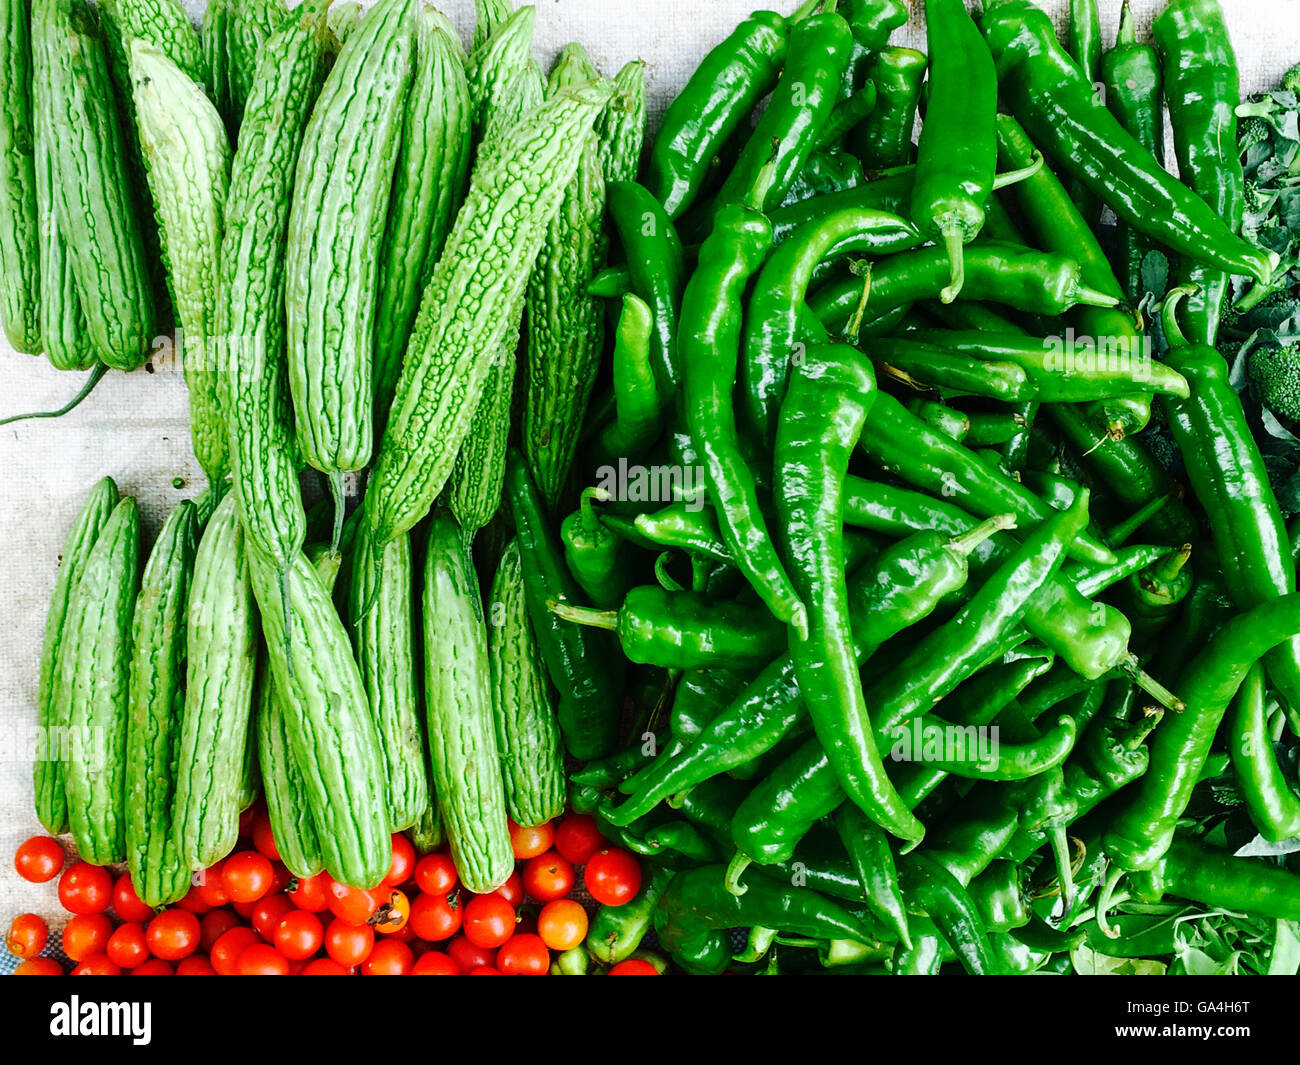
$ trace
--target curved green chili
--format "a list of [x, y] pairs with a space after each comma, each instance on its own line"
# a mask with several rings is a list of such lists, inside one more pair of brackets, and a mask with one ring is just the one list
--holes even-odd
[[615, 401], [614, 420], [602, 428], [591, 446], [594, 467], [614, 464], [619, 457], [636, 457], [648, 451], [658, 437], [664, 420], [664, 412], [650, 351], [655, 321], [650, 305], [635, 294], [630, 292], [622, 296], [622, 307], [615, 332], [613, 349], [610, 357]]
[[877, 89], [877, 104], [872, 113], [849, 135], [850, 150], [860, 159], [865, 171], [878, 171], [911, 163], [913, 154], [913, 130], [928, 62], [926, 55], [911, 48], [886, 47], [879, 50], [868, 67], [868, 76]]
[[905, 948], [911, 947], [905, 901], [902, 896], [898, 873], [887, 834], [852, 803], [843, 803], [834, 816], [835, 828], [859, 878], [868, 908], [890, 929]]
[[591, 602], [600, 607], [607, 607], [618, 602], [626, 591], [628, 582], [627, 566], [622, 538], [603, 524], [592, 503], [593, 499], [608, 500], [609, 492], [599, 488], [587, 488], [581, 493], [579, 509], [565, 518], [560, 527], [560, 536], [568, 569]]
[[1281, 770], [1274, 755], [1267, 720], [1266, 692], [1262, 668], [1256, 665], [1248, 671], [1229, 714], [1227, 743], [1238, 785], [1252, 822], [1265, 839], [1275, 842], [1290, 838], [1300, 833], [1300, 799]]

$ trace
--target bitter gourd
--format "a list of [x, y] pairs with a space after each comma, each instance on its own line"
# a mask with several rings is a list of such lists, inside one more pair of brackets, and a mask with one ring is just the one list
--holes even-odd
[[33, 62], [31, 32], [27, 0], [0, 0], [0, 84], [4, 85], [5, 99], [0, 114], [0, 265], [0, 323], [14, 349], [35, 355], [41, 351], [40, 293], [40, 263], [37, 210], [36, 144], [33, 127], [32, 72]]

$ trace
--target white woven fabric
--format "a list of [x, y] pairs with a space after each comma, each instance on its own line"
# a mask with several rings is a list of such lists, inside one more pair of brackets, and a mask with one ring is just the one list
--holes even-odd
[[[103, 475], [113, 475], [122, 491], [138, 497], [149, 538], [176, 501], [195, 495], [204, 483], [190, 451], [184, 383], [176, 373], [139, 371], [129, 375], [111, 372], [83, 408], [61, 420], [28, 422], [0, 429], [0, 462], [10, 471], [0, 537], [0, 629], [5, 637], [0, 647], [0, 922], [25, 909], [63, 921], [52, 884], [38, 887], [21, 882], [14, 874], [11, 857], [19, 841], [41, 830], [32, 812], [31, 755], [20, 734], [33, 723], [39, 658], [46, 610], [64, 537], [90, 486]], [[539, 5], [535, 55], [546, 67], [565, 42], [580, 40], [603, 71], [610, 74], [630, 58], [646, 60], [653, 122], [706, 51], [762, 0], [659, 0], [641, 4], [619, 0], [548, 0]], [[1247, 92], [1271, 87], [1300, 55], [1300, 3], [1295, 0], [1224, 0]], [[78, 390], [80, 376], [56, 372], [43, 360], [15, 353], [0, 338], [0, 415], [59, 406]], [[468, 41], [473, 21], [472, 0], [443, 0], [446, 11]], [[1164, 0], [1132, 0], [1143, 36]], [[919, 2], [910, 25], [894, 40], [924, 48]], [[1113, 41], [1120, 0], [1102, 0], [1104, 39]], [[1068, 0], [1039, 0], [1057, 16], [1064, 14]], [[197, 20], [203, 4], [188, 0], [186, 5]], [[184, 479], [183, 488], [172, 487], [176, 476]], [[774, 6], [793, 8], [796, 0]]]

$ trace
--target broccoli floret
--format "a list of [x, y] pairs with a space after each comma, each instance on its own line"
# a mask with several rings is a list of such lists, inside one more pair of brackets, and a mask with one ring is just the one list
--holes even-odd
[[1271, 197], [1268, 193], [1262, 191], [1254, 180], [1246, 180], [1243, 186], [1243, 195], [1245, 210], [1251, 214], [1259, 214], [1267, 211], [1270, 205]]
[[1265, 143], [1269, 139], [1270, 131], [1269, 125], [1264, 119], [1256, 117], [1246, 118], [1240, 125], [1238, 139], [1240, 152], [1244, 153], [1259, 144]]
[[1251, 351], [1247, 357], [1247, 374], [1264, 406], [1278, 415], [1292, 421], [1300, 421], [1300, 345], [1279, 348], [1263, 345]]
[[1300, 92], [1300, 64], [1297, 64], [1287, 71], [1282, 80], [1282, 86], [1284, 90], [1295, 92]]

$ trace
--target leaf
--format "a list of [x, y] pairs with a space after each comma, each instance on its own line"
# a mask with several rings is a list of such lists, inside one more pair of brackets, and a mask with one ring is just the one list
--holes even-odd
[[1071, 962], [1077, 974], [1082, 975], [1164, 975], [1167, 967], [1164, 963], [1152, 959], [1136, 958], [1115, 958], [1096, 951], [1085, 944], [1081, 944], [1071, 952]]
[[1144, 256], [1141, 266], [1141, 283], [1146, 292], [1153, 293], [1162, 293], [1166, 291], [1168, 285], [1169, 271], [1169, 261], [1163, 253], [1157, 250], [1151, 250]]
[[1281, 920], [1277, 920], [1274, 944], [1269, 960], [1267, 975], [1286, 975], [1293, 976], [1300, 973], [1300, 922]]
[[1234, 851], [1235, 855], [1241, 857], [1270, 857], [1300, 852], [1300, 836], [1276, 842], [1269, 841], [1258, 835], [1252, 841]]

